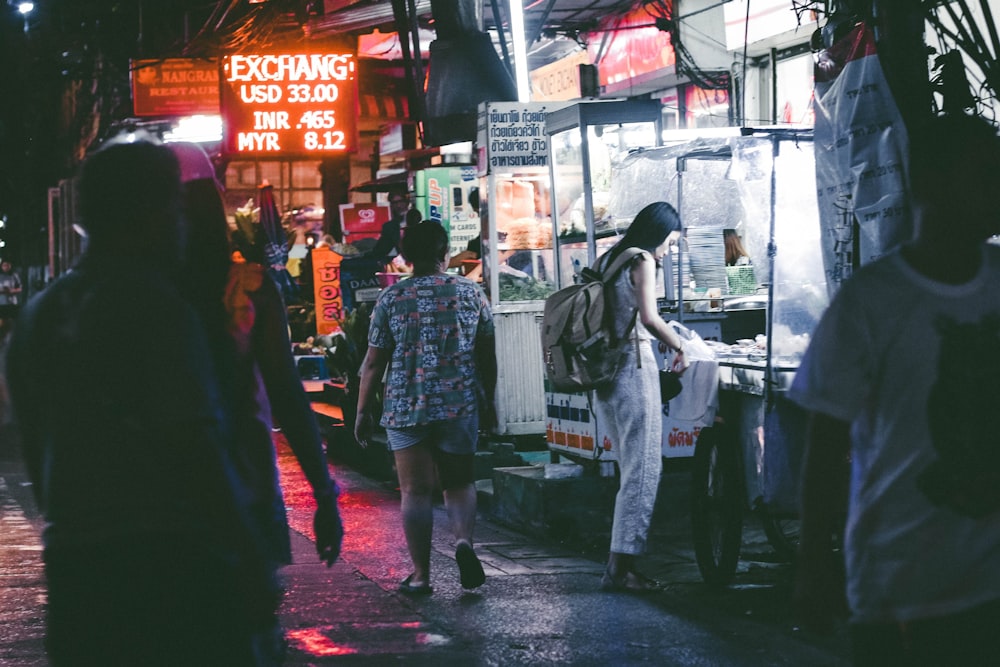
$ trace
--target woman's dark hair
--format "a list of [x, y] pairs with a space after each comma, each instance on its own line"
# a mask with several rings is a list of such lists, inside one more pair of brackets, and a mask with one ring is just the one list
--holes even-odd
[[156, 233], [152, 224], [137, 224], [159, 215], [165, 222], [179, 228], [180, 168], [177, 159], [168, 148], [147, 142], [110, 144], [89, 156], [81, 168], [79, 183], [81, 222], [93, 243], [128, 239], [137, 235]]
[[662, 244], [672, 232], [681, 230], [682, 226], [678, 213], [672, 205], [666, 202], [655, 202], [646, 206], [638, 213], [622, 238], [611, 251], [608, 263], [614, 260], [617, 255], [627, 248], [636, 247], [651, 252]]
[[449, 249], [449, 241], [447, 233], [441, 224], [427, 219], [415, 225], [408, 226], [402, 240], [402, 254], [407, 261], [415, 265], [434, 265], [447, 257]]
[[221, 194], [214, 179], [199, 179], [184, 183], [182, 200], [184, 217], [187, 223], [187, 242], [185, 248], [185, 290], [190, 298], [210, 304], [222, 304], [231, 260], [231, 247], [228, 223]]

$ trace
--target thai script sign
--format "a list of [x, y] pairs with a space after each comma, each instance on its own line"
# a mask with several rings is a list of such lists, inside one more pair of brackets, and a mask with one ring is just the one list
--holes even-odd
[[477, 132], [478, 172], [482, 176], [488, 173], [516, 171], [526, 167], [548, 167], [548, 146], [545, 131], [545, 115], [560, 108], [565, 104], [502, 102], [480, 104]]
[[344, 315], [344, 306], [341, 289], [341, 264], [342, 256], [326, 247], [317, 247], [312, 250], [314, 292], [316, 315], [316, 329], [318, 335], [330, 334], [340, 330], [341, 325]]

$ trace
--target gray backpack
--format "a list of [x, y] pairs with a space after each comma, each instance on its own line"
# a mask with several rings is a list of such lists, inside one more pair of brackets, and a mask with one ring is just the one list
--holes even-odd
[[635, 312], [625, 334], [619, 338], [614, 329], [613, 283], [619, 272], [635, 257], [644, 251], [638, 248], [627, 248], [603, 272], [590, 267], [581, 272], [583, 282], [563, 288], [546, 298], [543, 315], [541, 338], [546, 374], [552, 389], [563, 392], [579, 392], [597, 388], [611, 382], [618, 372], [626, 351], [627, 340], [635, 321]]

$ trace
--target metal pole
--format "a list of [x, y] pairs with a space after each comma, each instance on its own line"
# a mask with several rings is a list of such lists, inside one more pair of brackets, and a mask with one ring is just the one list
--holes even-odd
[[776, 125], [778, 122], [778, 84], [777, 61], [777, 49], [772, 47], [770, 52], [771, 70], [771, 123]]
[[776, 135], [771, 135], [770, 140], [772, 144], [772, 161], [770, 173], [769, 226], [769, 239], [767, 249], [769, 261], [769, 269], [768, 292], [765, 327], [766, 343], [766, 355], [764, 380], [765, 402], [769, 406], [772, 397], [774, 384], [773, 361], [773, 334], [774, 304], [777, 246], [775, 240], [777, 188], [776, 165], [780, 151], [780, 140]]

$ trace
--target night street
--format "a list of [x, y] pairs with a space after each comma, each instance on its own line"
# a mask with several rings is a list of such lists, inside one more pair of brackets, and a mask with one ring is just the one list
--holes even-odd
[[[398, 582], [408, 574], [408, 559], [400, 530], [398, 493], [393, 483], [371, 479], [336, 463], [330, 469], [342, 486], [341, 507], [347, 532], [341, 561], [328, 570], [316, 560], [311, 537], [311, 496], [290, 452], [278, 436], [280, 462], [291, 524], [295, 564], [285, 569], [288, 590], [281, 614], [289, 645], [288, 665], [365, 664], [475, 665], [546, 664], [610, 665], [831, 666], [847, 664], [847, 642], [843, 631], [828, 639], [806, 635], [795, 628], [789, 609], [790, 565], [773, 563], [774, 555], [752, 520], [748, 520], [739, 572], [733, 586], [715, 592], [703, 584], [696, 568], [688, 530], [686, 473], [665, 474], [649, 554], [642, 563], [648, 574], [666, 584], [664, 591], [643, 597], [604, 593], [598, 590], [607, 536], [596, 533], [584, 544], [544, 543], [485, 520], [482, 510], [476, 530], [477, 549], [485, 565], [488, 582], [475, 592], [462, 591], [442, 508], [437, 508], [432, 570], [433, 596], [411, 599], [394, 591]], [[40, 522], [10, 436], [0, 446], [0, 663], [6, 667], [46, 666], [42, 645], [45, 595], [38, 533]]]

